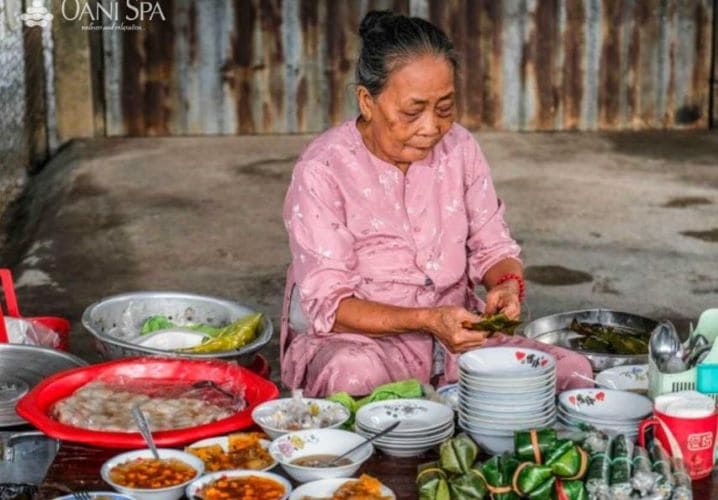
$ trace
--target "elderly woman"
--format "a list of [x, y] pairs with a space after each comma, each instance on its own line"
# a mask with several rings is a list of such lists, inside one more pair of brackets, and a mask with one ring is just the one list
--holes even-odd
[[[287, 281], [280, 345], [283, 382], [290, 388], [304, 388], [305, 394], [319, 397], [339, 390], [363, 396], [382, 383], [403, 379], [455, 381], [457, 377], [456, 354], [484, 346], [519, 345], [541, 349], [557, 356], [560, 389], [585, 385], [580, 375], [591, 377], [591, 368], [586, 358], [566, 350], [521, 339], [468, 330], [462, 325], [480, 320], [471, 310], [481, 310], [486, 314], [502, 312], [511, 318], [519, 318], [524, 287], [520, 249], [504, 224], [504, 205], [497, 197], [486, 160], [472, 134], [455, 122], [457, 58], [450, 41], [440, 29], [424, 20], [385, 12], [369, 12], [358, 30], [363, 43], [357, 66], [357, 98], [360, 116], [322, 134], [305, 149], [295, 167], [284, 205], [284, 220], [289, 236], [292, 259]], [[487, 289], [485, 305], [473, 292], [479, 284]]]

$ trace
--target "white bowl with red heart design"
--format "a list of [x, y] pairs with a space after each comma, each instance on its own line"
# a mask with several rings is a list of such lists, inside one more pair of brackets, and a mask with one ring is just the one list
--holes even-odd
[[526, 379], [526, 381], [534, 380], [538, 376], [554, 372], [556, 367], [556, 361], [554, 357], [539, 350], [514, 347], [491, 347], [489, 348], [482, 348], [467, 352], [461, 355], [458, 360], [459, 367], [465, 374], [480, 380], [485, 379], [495, 380], [500, 379]]
[[559, 406], [569, 414], [584, 420], [586, 419], [611, 421], [624, 420], [640, 420], [651, 414], [654, 406], [649, 398], [632, 392], [606, 389], [575, 389], [562, 392], [559, 396]]

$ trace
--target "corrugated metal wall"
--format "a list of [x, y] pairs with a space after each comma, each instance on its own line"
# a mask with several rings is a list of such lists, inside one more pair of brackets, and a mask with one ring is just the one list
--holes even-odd
[[387, 8], [424, 17], [442, 26], [454, 41], [462, 57], [460, 120], [469, 127], [513, 130], [700, 128], [708, 127], [713, 0], [363, 0], [161, 0], [166, 20], [145, 21], [142, 30], [104, 30], [102, 38], [106, 130], [109, 135], [161, 135], [317, 132], [355, 113], [352, 84], [357, 45], [356, 29], [363, 14], [371, 8]]

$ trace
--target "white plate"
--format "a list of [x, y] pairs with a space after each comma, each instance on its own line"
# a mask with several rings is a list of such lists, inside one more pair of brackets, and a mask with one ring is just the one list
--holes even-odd
[[525, 425], [530, 425], [556, 418], [557, 414], [556, 410], [554, 409], [548, 412], [532, 417], [509, 419], [497, 419], [491, 416], [478, 415], [467, 412], [464, 410], [460, 410], [460, 418], [464, 421], [476, 425], [484, 425], [495, 426], [503, 428], [507, 428], [512, 426]]
[[515, 403], [519, 403], [527, 405], [531, 403], [538, 403], [555, 397], [555, 391], [551, 386], [539, 392], [524, 394], [502, 393], [492, 393], [481, 391], [476, 391], [462, 387], [460, 387], [460, 398], [466, 398], [480, 402], [492, 402], [505, 405]]
[[[204, 439], [185, 446], [185, 451], [189, 448], [204, 447], [218, 445], [222, 448], [225, 453], [229, 453], [229, 435], [225, 436], [222, 436]], [[259, 442], [261, 447], [268, 451], [271, 441], [264, 439], [260, 439]], [[273, 468], [278, 464], [271, 456], [272, 464], [260, 470], [267, 471]], [[242, 434], [241, 432], [233, 434]]]
[[603, 425], [622, 426], [624, 427], [629, 426], [638, 425], [642, 419], [603, 419], [591, 417], [584, 414], [579, 414], [566, 411], [564, 408], [559, 406], [558, 409], [558, 413], [568, 420], [572, 420]]
[[201, 499], [199, 492], [204, 486], [223, 477], [233, 478], [240, 477], [255, 476], [273, 480], [283, 485], [285, 493], [281, 500], [287, 500], [292, 491], [292, 487], [288, 480], [281, 476], [268, 472], [244, 470], [226, 470], [207, 474], [193, 481], [186, 489], [185, 493], [187, 498], [193, 498]]
[[365, 428], [380, 431], [386, 428], [398, 420], [401, 424], [391, 433], [395, 434], [425, 432], [445, 424], [449, 421], [453, 421], [454, 413], [452, 409], [442, 404], [422, 399], [397, 399], [370, 403], [360, 408], [356, 414], [356, 421]]
[[[374, 441], [375, 445], [380, 446], [380, 445], [387, 446], [395, 446], [399, 448], [408, 448], [427, 445], [431, 445], [442, 442], [450, 437], [454, 435], [454, 428], [453, 426], [441, 434], [424, 439], [402, 439], [382, 437]], [[365, 437], [370, 437], [373, 433], [368, 433], [358, 430], [358, 433]]]
[[464, 369], [459, 368], [459, 379], [471, 382], [475, 385], [482, 385], [491, 387], [500, 388], [520, 386], [527, 387], [539, 385], [543, 385], [547, 381], [556, 378], [556, 370], [551, 370], [543, 374], [539, 374], [528, 377], [516, 378], [510, 377], [494, 378], [474, 375]]
[[648, 391], [648, 364], [640, 365], [627, 365], [614, 367], [600, 372], [595, 378], [596, 383], [609, 388], [618, 390], [635, 391]]
[[[426, 432], [416, 433], [417, 432], [405, 433], [396, 433], [392, 432], [378, 439], [384, 439], [388, 438], [400, 440], [431, 439], [435, 436], [443, 435], [453, 427], [453, 420], [441, 426]], [[375, 430], [365, 427], [358, 423], [356, 423], [355, 428], [357, 432], [369, 435], [373, 435], [377, 433]]]
[[512, 396], [519, 399], [537, 394], [548, 392], [556, 393], [556, 382], [554, 378], [546, 383], [527, 387], [519, 386], [508, 388], [508, 387], [501, 389], [483, 385], [476, 385], [463, 380], [459, 382], [459, 388], [466, 393], [470, 394], [478, 392], [490, 395], [503, 396]]
[[533, 428], [546, 428], [551, 427], [556, 423], [556, 418], [555, 416], [547, 420], [524, 425], [511, 425], [505, 426], [482, 424], [477, 424], [467, 421], [460, 417], [459, 422], [460, 427], [471, 432], [477, 432], [487, 434], [500, 434], [504, 432], [510, 433], [512, 436], [514, 432], [524, 430], [529, 430]]
[[401, 458], [405, 458], [418, 456], [423, 454], [433, 449], [436, 445], [423, 447], [412, 449], [403, 449], [390, 447], [380, 446], [376, 446], [386, 455]]
[[530, 377], [548, 372], [555, 369], [556, 361], [553, 356], [538, 350], [515, 347], [491, 347], [478, 349], [464, 353], [458, 359], [458, 366], [474, 376], [493, 378], [520, 377]]
[[458, 411], [464, 415], [491, 421], [498, 421], [505, 422], [520, 421], [539, 418], [545, 416], [556, 413], [556, 408], [554, 404], [550, 403], [536, 411], [526, 412], [501, 413], [481, 408], [477, 408], [462, 404]]
[[555, 404], [553, 397], [547, 397], [544, 401], [539, 400], [538, 402], [525, 405], [498, 404], [491, 401], [481, 401], [470, 398], [462, 397], [459, 404], [475, 411], [485, 411], [504, 415], [509, 414], [528, 414], [545, 409], [547, 406]]
[[628, 420], [645, 418], [654, 411], [651, 400], [644, 396], [630, 392], [605, 389], [575, 389], [562, 392], [559, 397], [559, 404], [570, 413], [601, 419]]
[[[349, 481], [356, 481], [356, 479], [346, 478], [335, 478], [331, 479], [326, 479], [307, 483], [294, 490], [288, 500], [300, 500], [306, 497], [331, 498], [336, 490]], [[394, 492], [389, 488], [382, 484], [380, 492], [382, 496], [387, 497], [391, 500], [396, 499]]]

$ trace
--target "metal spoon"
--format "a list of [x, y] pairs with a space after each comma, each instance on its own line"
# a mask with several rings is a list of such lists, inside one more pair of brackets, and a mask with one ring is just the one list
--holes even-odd
[[154, 457], [159, 460], [160, 458], [159, 454], [153, 439], [149, 424], [145, 416], [139, 406], [139, 404], [137, 404], [132, 407], [131, 413], [144, 439], [148, 445]]
[[345, 453], [337, 457], [328, 463], [325, 467], [331, 467], [335, 465], [338, 461], [344, 458], [378, 438], [381, 437], [395, 429], [402, 421], [396, 421], [388, 427], [376, 434], [372, 436], [357, 446], [351, 449]]
[[669, 321], [663, 321], [657, 325], [651, 333], [649, 343], [651, 355], [657, 360], [663, 355], [668, 355], [672, 356], [677, 355], [682, 358], [684, 350], [674, 325]]

